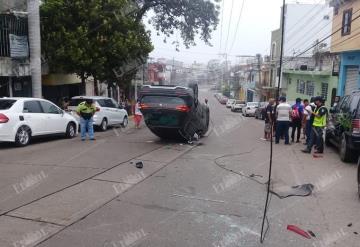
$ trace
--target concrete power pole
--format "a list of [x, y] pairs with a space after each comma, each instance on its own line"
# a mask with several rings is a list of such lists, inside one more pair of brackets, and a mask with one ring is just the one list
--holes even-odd
[[30, 52], [30, 64], [32, 80], [32, 96], [34, 97], [41, 98], [42, 96], [41, 60], [41, 46], [40, 25], [39, 0], [27, 0], [28, 20]]

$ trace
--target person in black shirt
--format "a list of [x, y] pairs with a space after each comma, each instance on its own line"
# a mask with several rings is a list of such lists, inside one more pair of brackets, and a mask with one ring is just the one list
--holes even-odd
[[269, 99], [269, 104], [266, 106], [265, 111], [265, 121], [264, 136], [263, 140], [267, 140], [267, 141], [271, 140], [271, 131], [273, 130], [274, 118], [274, 106], [275, 100], [273, 99]]

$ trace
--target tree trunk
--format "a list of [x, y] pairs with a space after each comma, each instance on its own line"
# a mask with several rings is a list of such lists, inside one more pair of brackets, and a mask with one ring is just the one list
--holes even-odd
[[80, 94], [82, 95], [86, 95], [86, 83], [85, 79], [86, 80], [84, 72], [82, 72], [80, 78], [81, 76], [81, 83]]
[[95, 96], [99, 96], [99, 92], [98, 83], [97, 79], [94, 77], [94, 92]]
[[28, 25], [30, 53], [30, 62], [32, 81], [32, 97], [42, 98], [42, 85], [41, 62], [41, 48], [40, 25], [39, 2], [39, 0], [27, 0], [28, 20]]

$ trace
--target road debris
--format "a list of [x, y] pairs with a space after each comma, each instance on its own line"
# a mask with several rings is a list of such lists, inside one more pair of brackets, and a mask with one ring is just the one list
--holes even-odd
[[309, 235], [310, 234], [300, 228], [294, 225], [288, 225], [287, 228], [287, 230], [291, 231], [300, 235], [308, 239], [311, 239], [311, 236]]
[[311, 195], [314, 189], [314, 185], [310, 184], [305, 184], [301, 185], [293, 186], [291, 187], [287, 186], [277, 187], [273, 188], [270, 192], [275, 195], [281, 199], [282, 199], [294, 196], [306, 197]]
[[136, 163], [136, 168], [141, 169], [143, 168], [143, 162], [141, 161], [137, 162]]

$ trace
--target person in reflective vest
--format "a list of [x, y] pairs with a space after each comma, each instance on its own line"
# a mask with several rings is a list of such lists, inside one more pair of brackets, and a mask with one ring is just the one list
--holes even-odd
[[326, 107], [324, 105], [324, 101], [322, 97], [319, 96], [315, 98], [316, 109], [311, 113], [313, 118], [312, 131], [311, 130], [310, 140], [305, 150], [302, 150], [302, 152], [307, 153], [311, 153], [312, 149], [312, 148], [315, 144], [316, 146], [315, 154], [322, 154], [324, 150], [324, 143], [323, 138], [324, 128], [326, 127], [327, 121], [328, 111]]
[[90, 140], [95, 140], [94, 135], [93, 121], [93, 117], [96, 111], [96, 108], [94, 104], [92, 99], [86, 99], [86, 100], [78, 105], [76, 111], [77, 113], [80, 117], [81, 139], [83, 141], [87, 140], [86, 139], [86, 133], [87, 131], [90, 138]]

